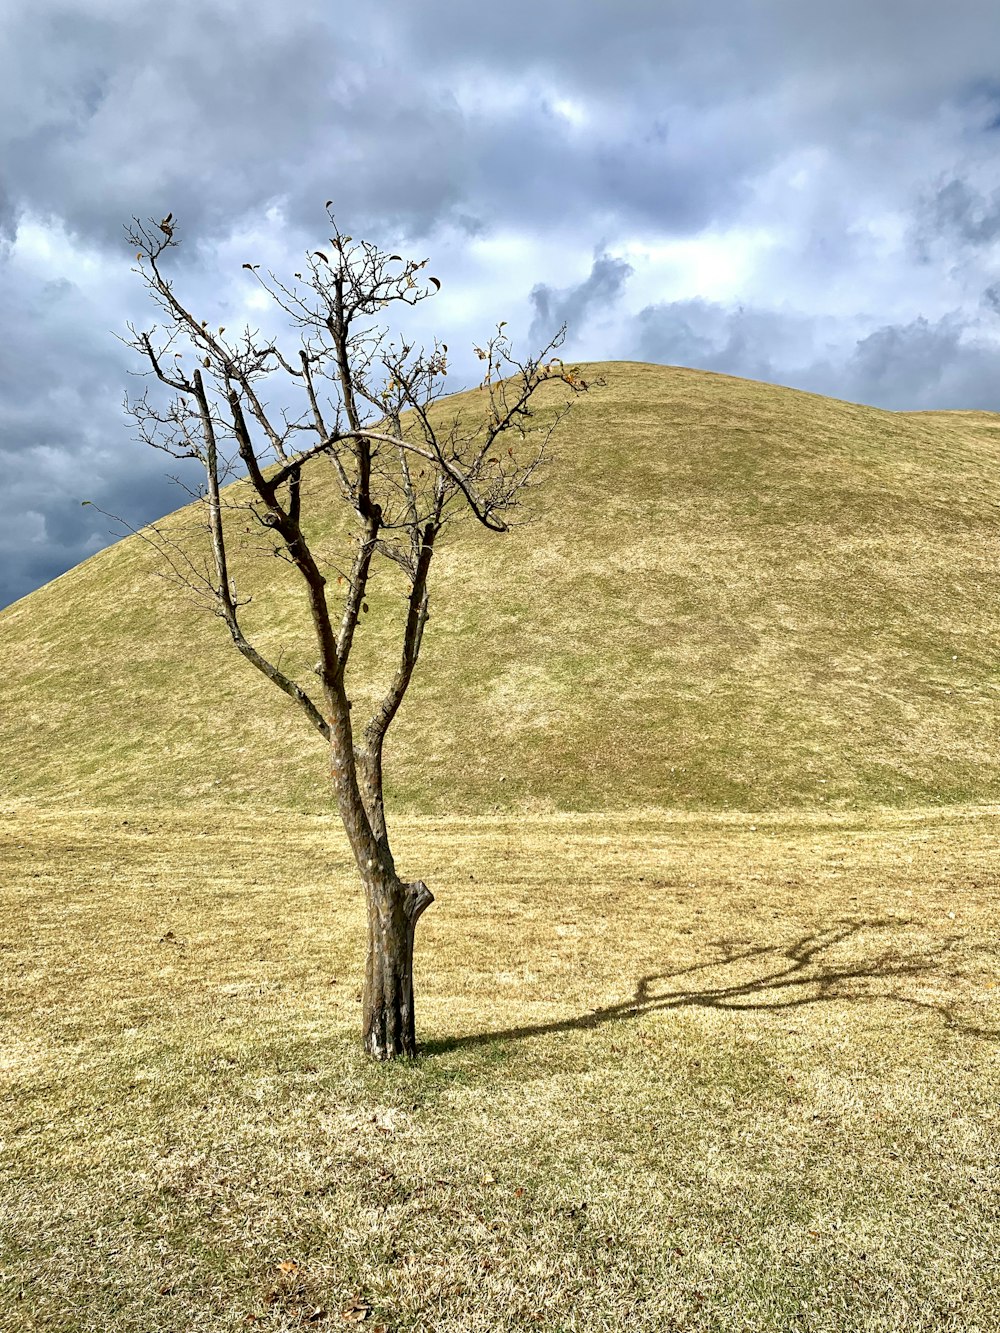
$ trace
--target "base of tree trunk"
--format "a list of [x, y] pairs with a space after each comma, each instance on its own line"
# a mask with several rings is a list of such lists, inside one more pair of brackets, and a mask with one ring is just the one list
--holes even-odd
[[404, 884], [398, 881], [390, 886], [367, 886], [368, 908], [368, 947], [363, 998], [363, 1043], [368, 1054], [379, 1061], [416, 1055], [415, 1023], [413, 993], [413, 947], [417, 919], [434, 899], [422, 880]]

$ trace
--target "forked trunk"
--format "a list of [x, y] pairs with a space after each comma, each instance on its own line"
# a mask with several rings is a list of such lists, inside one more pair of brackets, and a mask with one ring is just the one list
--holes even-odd
[[363, 1004], [363, 1040], [366, 1051], [377, 1060], [416, 1055], [413, 985], [413, 952], [416, 921], [434, 898], [423, 882], [404, 883], [395, 876], [382, 876], [365, 883], [368, 914], [368, 939]]

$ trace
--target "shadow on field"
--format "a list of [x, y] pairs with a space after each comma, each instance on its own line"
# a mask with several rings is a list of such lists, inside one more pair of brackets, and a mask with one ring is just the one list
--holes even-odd
[[[953, 941], [950, 937], [919, 957], [907, 958], [891, 948], [869, 958], [837, 961], [831, 955], [867, 929], [883, 929], [900, 923], [892, 920], [873, 920], [841, 925], [805, 935], [790, 943], [743, 947], [722, 940], [707, 946], [707, 960], [671, 972], [651, 973], [640, 978], [632, 998], [570, 1018], [422, 1042], [423, 1054], [440, 1054], [464, 1048], [567, 1031], [593, 1029], [607, 1023], [639, 1018], [658, 1011], [689, 1007], [720, 1010], [773, 1012], [829, 1002], [871, 1003], [884, 1000], [937, 1014], [947, 1028], [969, 1037], [993, 1041], [1000, 1040], [1000, 1031], [973, 1027], [945, 1003], [917, 999], [892, 987], [893, 980], [930, 975]], [[738, 975], [716, 983], [677, 985], [677, 980], [724, 969]]]

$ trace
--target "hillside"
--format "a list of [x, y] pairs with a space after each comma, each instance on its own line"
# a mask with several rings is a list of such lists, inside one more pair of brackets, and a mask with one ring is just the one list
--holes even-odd
[[[705, 372], [630, 363], [603, 363], [607, 386], [579, 399], [538, 497], [537, 521], [506, 537], [456, 524], [435, 561], [431, 618], [416, 678], [387, 746], [387, 791], [397, 808], [419, 811], [665, 807], [759, 809], [801, 805], [895, 805], [1000, 800], [1000, 481], [1000, 417], [984, 413], [891, 413]], [[84, 805], [219, 802], [326, 809], [323, 747], [293, 706], [234, 652], [219, 620], [191, 606], [183, 591], [158, 575], [155, 555], [140, 541], [129, 537], [0, 613], [2, 800]], [[269, 650], [294, 635], [283, 661], [307, 681], [315, 653], [307, 640], [302, 596], [281, 597], [282, 563], [247, 555], [242, 567], [261, 583], [246, 623]], [[357, 679], [374, 679], [381, 649], [396, 657], [396, 586], [387, 578], [375, 589], [355, 665]], [[332, 537], [340, 518], [322, 464], [309, 480]]]

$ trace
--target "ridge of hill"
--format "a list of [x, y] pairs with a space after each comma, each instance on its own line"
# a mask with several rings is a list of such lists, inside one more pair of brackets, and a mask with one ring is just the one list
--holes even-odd
[[[426, 813], [534, 809], [857, 807], [1000, 801], [1000, 537], [1000, 414], [894, 413], [713, 373], [625, 362], [588, 365], [607, 385], [578, 399], [535, 500], [535, 521], [502, 538], [464, 522], [446, 533], [432, 572], [431, 618], [412, 687], [386, 744], [386, 790], [393, 807]], [[330, 805], [322, 743], [293, 705], [236, 654], [221, 623], [158, 573], [156, 553], [134, 535], [113, 545], [0, 613], [2, 801], [91, 805], [227, 803], [324, 811]], [[244, 553], [235, 573], [261, 579], [245, 624], [265, 652], [293, 639], [282, 663], [306, 684], [314, 660], [302, 595], [286, 565]], [[389, 574], [376, 583], [351, 670], [362, 692], [396, 663], [399, 589]], [[307, 478], [323, 512], [314, 536], [327, 543], [346, 522], [322, 463]], [[165, 521], [177, 533], [192, 517], [182, 509]], [[472, 403], [473, 390], [441, 404]]]

